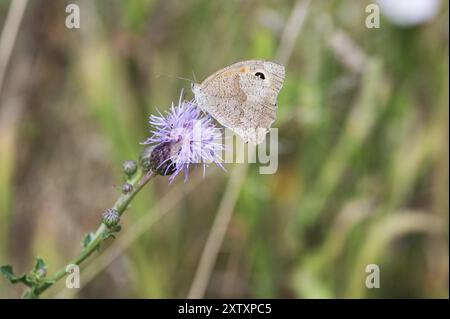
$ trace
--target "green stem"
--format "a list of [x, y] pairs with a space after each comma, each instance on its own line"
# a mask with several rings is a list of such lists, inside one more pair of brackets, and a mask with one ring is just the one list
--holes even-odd
[[[89, 243], [74, 259], [54, 273], [52, 276], [48, 277], [46, 281], [36, 287], [28, 289], [25, 293], [24, 296], [36, 298], [55, 283], [67, 275], [66, 269], [68, 265], [79, 265], [90, 256], [93, 252], [97, 250], [101, 243], [110, 236], [107, 236], [110, 231], [106, 225], [102, 223], [98, 228]], [[128, 181], [133, 187], [132, 191], [126, 194], [121, 194], [114, 204], [112, 208], [118, 212], [120, 216], [124, 213], [129, 204], [138, 192], [147, 184], [150, 179], [154, 176], [152, 172], [145, 173], [141, 170], [137, 170], [139, 171], [133, 176], [132, 180]]]

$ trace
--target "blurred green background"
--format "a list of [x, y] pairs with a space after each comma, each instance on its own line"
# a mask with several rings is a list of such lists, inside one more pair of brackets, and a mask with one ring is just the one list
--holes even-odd
[[[29, 271], [37, 254], [45, 259], [51, 274], [79, 252], [82, 235], [97, 228], [102, 211], [111, 205], [120, 192], [122, 160], [136, 159], [148, 134], [147, 116], [155, 112], [155, 106], [165, 110], [189, 84], [175, 77], [192, 77], [192, 71], [198, 80], [233, 62], [249, 59], [272, 59], [286, 64], [286, 80], [278, 99], [279, 163], [277, 174], [260, 176], [258, 165], [226, 164], [228, 174], [212, 166], [202, 180], [199, 169], [185, 185], [180, 177], [170, 186], [166, 178], [158, 177], [141, 192], [122, 219], [123, 230], [82, 267], [81, 289], [65, 289], [63, 280], [43, 294], [45, 298], [184, 298], [189, 294], [205, 243], [220, 205], [228, 206], [233, 213], [210, 276], [200, 273], [207, 285], [202, 297], [268, 298], [448, 298], [449, 126], [448, 2], [443, 0], [436, 14], [424, 23], [405, 27], [381, 15], [380, 28], [369, 29], [365, 27], [367, 1], [147, 0], [28, 1], [15, 38], [10, 57], [0, 52], [0, 63], [7, 61], [0, 93], [0, 264], [11, 263], [17, 271]], [[65, 6], [71, 2], [81, 6], [81, 29], [67, 29]], [[14, 1], [0, 0], [0, 24], [4, 43], [11, 42], [11, 30], [4, 27]], [[380, 289], [365, 288], [366, 265], [380, 265]], [[0, 282], [0, 298], [19, 297], [24, 287], [11, 286], [2, 278]]]

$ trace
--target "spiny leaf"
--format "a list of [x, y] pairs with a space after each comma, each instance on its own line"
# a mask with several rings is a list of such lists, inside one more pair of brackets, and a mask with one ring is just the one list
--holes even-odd
[[20, 282], [30, 287], [34, 286], [36, 284], [35, 283], [30, 277], [25, 274], [19, 275], [21, 276], [16, 276], [13, 271], [13, 269], [11, 265], [4, 265], [0, 266], [0, 272], [10, 283], [15, 284]]

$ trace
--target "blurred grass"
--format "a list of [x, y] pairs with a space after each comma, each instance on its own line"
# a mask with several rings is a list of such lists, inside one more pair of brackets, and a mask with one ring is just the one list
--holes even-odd
[[[259, 175], [257, 165], [251, 165], [206, 292], [206, 297], [294, 297], [298, 298], [369, 297], [448, 297], [448, 4], [444, 2], [438, 17], [424, 26], [402, 29], [382, 19], [382, 28], [369, 30], [364, 27], [366, 1], [312, 1], [301, 34], [286, 65], [287, 76], [278, 100], [279, 168], [275, 175]], [[46, 258], [51, 271], [61, 265], [80, 248], [76, 238], [95, 227], [102, 209], [110, 205], [120, 184], [120, 163], [137, 155], [148, 132], [147, 117], [157, 107], [165, 110], [187, 84], [174, 77], [192, 77], [193, 70], [198, 81], [231, 62], [254, 58], [274, 59], [281, 33], [295, 1], [156, 1], [76, 1], [82, 8], [82, 28], [76, 31], [63, 29], [64, 9], [62, 3], [54, 11], [44, 11], [51, 1], [40, 0], [30, 3], [15, 51], [29, 53], [34, 68], [31, 79], [24, 78], [25, 111], [16, 122], [0, 121], [0, 262], [12, 261], [17, 269], [27, 269], [34, 254]], [[134, 237], [128, 232], [156, 211], [148, 212], [173, 187], [162, 177], [138, 197], [124, 218], [123, 237], [134, 238], [125, 249], [102, 273], [102, 266], [93, 262], [89, 272], [101, 273], [77, 294], [81, 297], [186, 297], [202, 250], [228, 178], [227, 174], [206, 172], [213, 175], [187, 194], [179, 203], [141, 235]], [[364, 68], [355, 72], [330, 43], [338, 31], [352, 40], [365, 59]], [[367, 263], [379, 263], [381, 270], [381, 288], [373, 291], [363, 287]], [[20, 292], [0, 282], [0, 297], [14, 297]], [[4, 20], [9, 1], [0, 1], [0, 26]], [[10, 89], [7, 85], [1, 95], [0, 115], [8, 108], [4, 98]], [[35, 127], [35, 134], [23, 134], [25, 122]], [[12, 60], [9, 73], [17, 69], [18, 58]], [[47, 295], [58, 295], [57, 288]]]

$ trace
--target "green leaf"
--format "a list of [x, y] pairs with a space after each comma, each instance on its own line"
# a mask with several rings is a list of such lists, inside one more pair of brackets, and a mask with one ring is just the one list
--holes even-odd
[[13, 271], [13, 269], [11, 265], [4, 265], [0, 266], [0, 272], [6, 280], [7, 279], [10, 283], [15, 284], [20, 282], [30, 287], [31, 287], [35, 285], [35, 283], [30, 277], [25, 274], [19, 275], [21, 276], [16, 276]]
[[117, 232], [121, 231], [122, 228], [121, 225], [118, 225], [114, 226], [111, 230], [111, 232]]
[[102, 236], [102, 241], [104, 241], [111, 237], [114, 239], [115, 239], [114, 234], [113, 236], [112, 232], [108, 232], [110, 231], [103, 233]]
[[31, 272], [31, 276], [32, 276], [37, 280], [35, 281], [39, 281], [46, 276], [47, 272], [46, 265], [44, 261], [41, 257], [37, 256], [36, 259], [35, 264], [32, 271]]
[[93, 239], [94, 235], [94, 233], [90, 232], [88, 233], [87, 233], [84, 237], [82, 241], [83, 248], [86, 248]]
[[36, 259], [35, 264], [33, 268], [33, 272], [37, 272], [42, 269], [46, 269], [46, 265], [44, 261], [41, 257], [36, 257]]
[[105, 239], [111, 238], [115, 239], [115, 235], [114, 234], [118, 232], [122, 229], [121, 225], [115, 225], [107, 230], [107, 231], [102, 234], [102, 241], [107, 240]]

